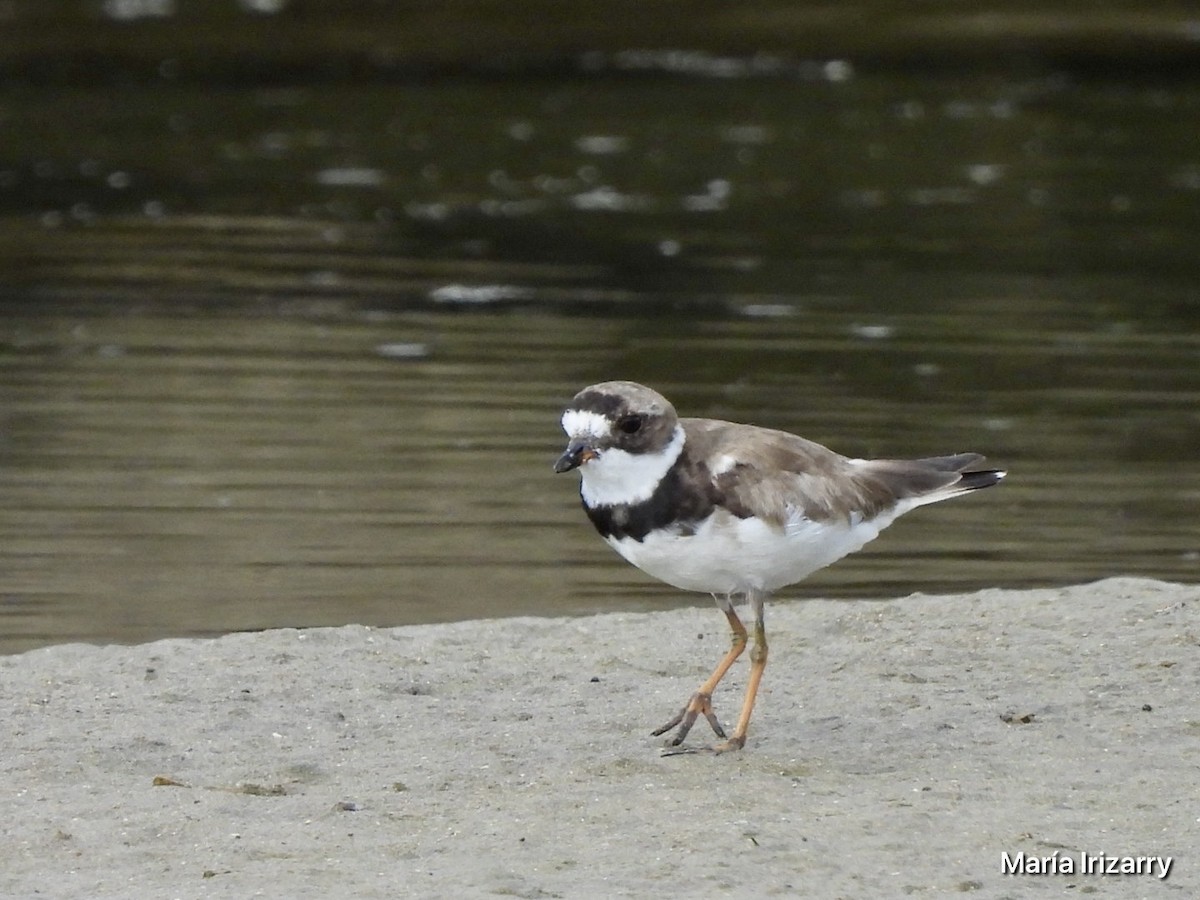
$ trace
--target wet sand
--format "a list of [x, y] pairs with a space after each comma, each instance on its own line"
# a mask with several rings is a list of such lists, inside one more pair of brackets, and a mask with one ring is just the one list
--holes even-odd
[[[129, 646], [58, 646], [0, 659], [4, 812], [0, 848], [0, 895], [7, 897], [713, 897], [1089, 896], [1200, 897], [1200, 667], [1200, 586], [1117, 578], [1072, 588], [899, 598], [891, 601], [777, 601], [768, 610], [771, 658], [745, 752], [662, 757], [650, 731], [676, 710], [728, 645], [723, 617], [709, 604], [663, 613], [482, 621], [420, 627], [285, 630]], [[1169, 875], [1080, 873], [1082, 857], [1173, 857]], [[748, 666], [742, 661], [714, 699], [723, 721], [735, 719]], [[699, 748], [712, 738], [702, 722], [688, 741]]]

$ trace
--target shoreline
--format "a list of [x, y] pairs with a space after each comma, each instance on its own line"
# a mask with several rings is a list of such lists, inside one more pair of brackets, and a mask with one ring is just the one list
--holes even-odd
[[[0, 852], [0, 897], [642, 896], [665, 889], [678, 896], [894, 896], [968, 891], [979, 898], [1059, 894], [1070, 885], [1111, 897], [1200, 895], [1195, 745], [1200, 721], [1200, 678], [1193, 663], [1200, 640], [1200, 587], [1120, 577], [1077, 587], [859, 601], [776, 601], [767, 608], [771, 654], [745, 751], [662, 757], [650, 730], [678, 709], [727, 646], [724, 618], [707, 604], [657, 613], [486, 620], [442, 625], [292, 629], [126, 646], [59, 645], [0, 659], [0, 691], [7, 717], [0, 753], [10, 800]], [[1019, 854], [1022, 858], [1172, 857], [1169, 874], [1004, 870]], [[748, 666], [740, 660], [713, 700], [723, 722], [737, 714]], [[700, 747], [712, 738], [701, 721], [687, 742]]]

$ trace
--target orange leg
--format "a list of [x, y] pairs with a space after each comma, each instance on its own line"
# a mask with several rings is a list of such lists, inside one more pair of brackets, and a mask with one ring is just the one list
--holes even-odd
[[716, 753], [732, 750], [740, 750], [744, 745], [749, 723], [759, 687], [768, 657], [768, 646], [766, 640], [764, 619], [760, 607], [755, 621], [754, 632], [754, 643], [751, 653], [751, 667], [743, 706], [733, 733], [727, 740], [710, 748]]
[[752, 590], [747, 597], [754, 612], [754, 641], [751, 653], [751, 666], [743, 705], [732, 735], [727, 738], [711, 709], [711, 694], [720, 680], [743, 651], [747, 642], [747, 631], [727, 599], [722, 606], [733, 630], [732, 646], [710, 678], [701, 687], [679, 714], [653, 734], [660, 735], [679, 724], [679, 731], [663, 755], [696, 752], [690, 749], [675, 749], [685, 737], [699, 714], [703, 713], [722, 742], [707, 749], [711, 752], [720, 753], [744, 748], [749, 724], [768, 656], [768, 647], [765, 630], [764, 606], [767, 594]]
[[[723, 609], [732, 629], [731, 646], [711, 675], [692, 696], [679, 713], [664, 725], [651, 733], [657, 737], [678, 726], [679, 730], [670, 742], [670, 746], [678, 746], [686, 737], [699, 715], [703, 714], [717, 736], [721, 738], [727, 737], [712, 708], [711, 700], [713, 692], [728, 670], [743, 652], [747, 643], [747, 631], [734, 610], [731, 602], [726, 600]], [[740, 720], [738, 726], [744, 739], [744, 725]], [[748, 711], [744, 710], [743, 714], [748, 721]]]

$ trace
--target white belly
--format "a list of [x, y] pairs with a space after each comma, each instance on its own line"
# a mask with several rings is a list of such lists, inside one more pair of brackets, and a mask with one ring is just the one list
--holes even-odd
[[649, 534], [641, 543], [630, 538], [607, 540], [625, 559], [652, 576], [681, 589], [719, 594], [742, 593], [753, 590], [769, 593], [796, 582], [865, 545], [896, 517], [888, 514], [872, 521], [820, 523], [798, 516], [781, 529], [754, 518], [740, 519], [720, 510], [702, 523], [693, 535]]

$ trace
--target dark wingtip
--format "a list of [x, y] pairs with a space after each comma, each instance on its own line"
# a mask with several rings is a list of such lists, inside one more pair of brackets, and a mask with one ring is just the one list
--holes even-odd
[[1006, 477], [1007, 472], [1003, 470], [981, 470], [979, 471], [963, 472], [955, 487], [964, 490], [976, 490], [996, 485]]

